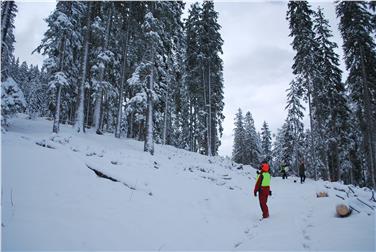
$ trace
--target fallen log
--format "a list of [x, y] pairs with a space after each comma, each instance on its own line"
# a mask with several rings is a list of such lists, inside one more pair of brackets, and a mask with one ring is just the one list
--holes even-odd
[[320, 192], [316, 193], [316, 195], [318, 198], [321, 197], [328, 197], [328, 193], [326, 192]]
[[342, 217], [346, 217], [350, 215], [351, 213], [351, 207], [350, 209], [347, 205], [343, 204], [340, 204], [336, 206], [336, 212], [338, 216]]

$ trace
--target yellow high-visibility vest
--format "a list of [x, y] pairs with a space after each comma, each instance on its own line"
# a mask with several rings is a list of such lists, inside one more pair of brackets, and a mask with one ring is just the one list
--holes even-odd
[[[270, 173], [266, 172], [263, 172], [262, 175], [263, 176], [261, 186], [266, 187], [266, 186], [270, 186], [270, 183], [271, 177]], [[256, 181], [258, 181], [258, 179], [260, 175], [257, 175]]]

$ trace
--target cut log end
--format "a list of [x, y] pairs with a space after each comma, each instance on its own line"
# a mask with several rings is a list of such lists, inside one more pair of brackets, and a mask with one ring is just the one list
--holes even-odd
[[320, 192], [316, 193], [316, 195], [318, 198], [323, 197], [328, 197], [329, 196], [327, 192]]
[[347, 206], [344, 204], [340, 204], [336, 206], [336, 212], [339, 217], [346, 217], [350, 215], [351, 213], [351, 209]]

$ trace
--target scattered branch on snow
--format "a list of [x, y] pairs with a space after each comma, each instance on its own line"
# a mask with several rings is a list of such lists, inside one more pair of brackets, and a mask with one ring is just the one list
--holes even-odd
[[104, 178], [110, 180], [114, 182], [121, 182], [116, 179], [106, 175], [99, 171], [93, 168], [88, 165], [86, 166], [91, 170], [99, 177]]
[[374, 194], [374, 190], [372, 190], [372, 197], [370, 199], [371, 201], [376, 202], [375, 195]]
[[342, 199], [343, 200], [345, 200], [345, 198], [336, 194], [336, 196]]
[[333, 189], [338, 191], [345, 192], [347, 192], [343, 189], [342, 189], [334, 187]]
[[357, 199], [357, 200], [367, 206], [373, 210], [375, 210], [374, 207], [371, 206], [358, 198]]
[[13, 194], [13, 189], [11, 189], [11, 206], [14, 207]]
[[35, 143], [38, 145], [42, 147], [53, 149], [56, 149], [56, 147], [51, 145], [46, 142], [46, 140], [42, 140], [38, 142]]
[[116, 165], [121, 165], [121, 162], [117, 161], [111, 161], [111, 164]]
[[121, 183], [128, 188], [132, 190], [136, 190], [136, 187], [129, 185], [126, 183], [118, 180], [112, 177], [107, 175], [96, 169], [86, 164], [87, 167], [91, 170], [99, 177], [104, 178], [110, 180], [114, 182], [118, 182]]
[[350, 208], [355, 211], [359, 213], [361, 212], [359, 211], [350, 205], [349, 206]]

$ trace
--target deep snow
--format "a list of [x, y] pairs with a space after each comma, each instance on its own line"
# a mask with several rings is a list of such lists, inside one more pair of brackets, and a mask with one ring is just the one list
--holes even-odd
[[[2, 134], [2, 250], [290, 250], [362, 250], [375, 251], [375, 202], [370, 201], [371, 192], [367, 189], [353, 187], [357, 196], [373, 208], [368, 207], [356, 199], [347, 186], [341, 184], [307, 179], [305, 184], [294, 183], [292, 176], [283, 181], [280, 177], [272, 177], [271, 188], [274, 194], [269, 199], [270, 219], [259, 221], [261, 214], [257, 198], [253, 197], [256, 170], [247, 165], [238, 170], [239, 166], [221, 157], [207, 157], [168, 146], [156, 145], [154, 157], [143, 151], [143, 143], [126, 139], [116, 139], [111, 135], [98, 136], [91, 130], [81, 135], [74, 133], [71, 126], [61, 125], [61, 134], [51, 135], [52, 122], [44, 119], [30, 120], [21, 117], [10, 120], [9, 130]], [[335, 205], [344, 201], [335, 194], [345, 197], [346, 202], [362, 213], [353, 212], [347, 219], [335, 217]], [[116, 182], [99, 177], [88, 166], [120, 181]], [[329, 193], [328, 198], [317, 198], [315, 194], [323, 190]], [[334, 187], [345, 191], [334, 190]]]

